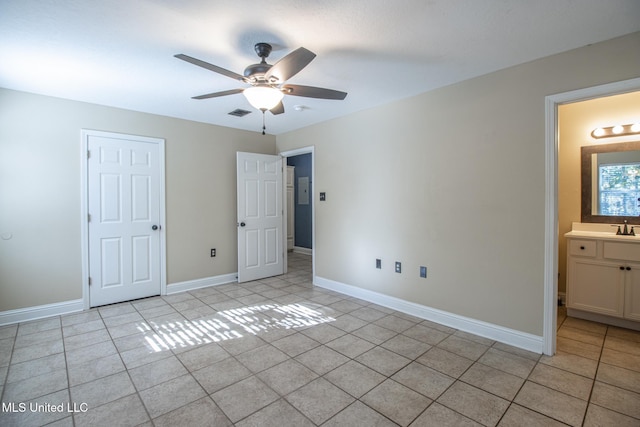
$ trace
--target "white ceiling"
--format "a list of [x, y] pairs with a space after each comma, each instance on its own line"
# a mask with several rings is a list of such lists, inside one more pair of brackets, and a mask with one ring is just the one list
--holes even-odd
[[[251, 0], [0, 0], [0, 86], [8, 88], [260, 132], [263, 115], [251, 107], [241, 94], [204, 100], [192, 100], [191, 96], [242, 87], [242, 83], [174, 58], [174, 54], [183, 53], [239, 73], [248, 65], [259, 61], [252, 47], [256, 42], [268, 42], [275, 48], [267, 61], [272, 64], [301, 45], [317, 54], [317, 58], [288, 82], [341, 90], [350, 93], [343, 102], [285, 96], [285, 113], [278, 116], [266, 115], [267, 133], [278, 134], [420, 93], [514, 65], [640, 30], [640, 0], [623, 0]], [[240, 119], [226, 114], [239, 107], [254, 112]], [[302, 111], [295, 111], [295, 105], [305, 106]]]

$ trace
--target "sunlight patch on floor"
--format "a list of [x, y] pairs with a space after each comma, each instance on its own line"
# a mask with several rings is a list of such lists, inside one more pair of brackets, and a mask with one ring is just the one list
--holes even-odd
[[186, 320], [168, 321], [160, 323], [150, 322], [152, 324], [142, 323], [137, 328], [144, 333], [147, 346], [152, 352], [156, 352], [241, 338], [247, 335], [256, 335], [260, 333], [268, 333], [273, 330], [308, 327], [337, 320], [303, 304], [296, 303], [287, 305], [271, 304], [266, 304], [237, 308], [221, 311], [209, 318], [204, 318], [191, 321]]

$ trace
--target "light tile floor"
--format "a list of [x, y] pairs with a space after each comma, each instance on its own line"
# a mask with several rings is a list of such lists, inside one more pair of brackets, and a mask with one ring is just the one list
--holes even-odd
[[572, 318], [559, 311], [558, 352], [554, 357], [541, 356], [310, 285], [310, 257], [292, 254], [288, 275], [242, 284], [232, 284], [107, 306], [85, 312], [0, 328], [0, 391], [2, 403], [1, 426], [123, 426], [127, 425], [166, 426], [403, 426], [533, 426], [537, 425], [640, 426], [640, 333]]

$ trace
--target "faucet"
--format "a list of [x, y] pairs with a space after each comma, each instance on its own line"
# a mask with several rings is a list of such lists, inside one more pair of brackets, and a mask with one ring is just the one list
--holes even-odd
[[627, 224], [627, 220], [624, 220], [624, 227], [621, 231], [620, 225], [616, 226], [618, 227], [616, 234], [617, 235], [635, 236], [634, 226], [631, 226], [630, 232]]

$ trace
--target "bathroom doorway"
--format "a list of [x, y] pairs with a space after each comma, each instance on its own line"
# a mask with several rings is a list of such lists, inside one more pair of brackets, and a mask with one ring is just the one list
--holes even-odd
[[551, 355], [555, 354], [556, 345], [559, 257], [559, 211], [558, 206], [559, 184], [559, 119], [558, 110], [560, 105], [567, 104], [636, 91], [640, 90], [640, 77], [630, 80], [622, 81], [584, 89], [547, 96], [545, 100], [545, 155], [546, 169], [545, 212], [544, 304], [543, 347], [544, 354]]

